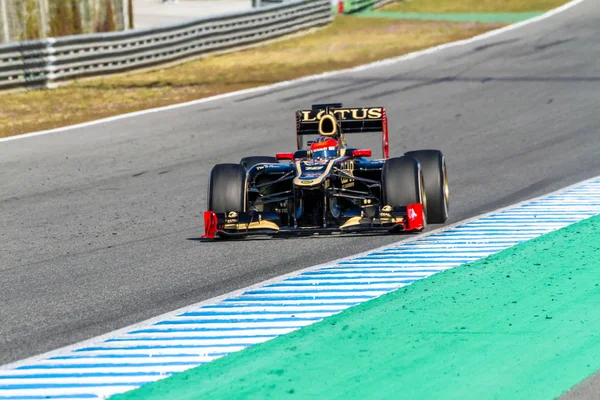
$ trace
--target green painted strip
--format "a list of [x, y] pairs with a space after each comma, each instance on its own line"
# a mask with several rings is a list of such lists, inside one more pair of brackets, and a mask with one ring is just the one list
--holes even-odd
[[296, 398], [356, 399], [423, 398], [448, 399], [549, 399], [555, 397], [600, 368], [600, 217], [595, 217], [514, 247], [474, 263], [438, 274], [305, 328], [122, 395], [116, 396], [112, 400], [202, 399], [286, 398], [290, 393]]
[[400, 19], [421, 20], [449, 21], [458, 22], [503, 23], [510, 23], [523, 21], [543, 14], [545, 12], [498, 13], [423, 13], [380, 11], [367, 10], [353, 15], [364, 17]]

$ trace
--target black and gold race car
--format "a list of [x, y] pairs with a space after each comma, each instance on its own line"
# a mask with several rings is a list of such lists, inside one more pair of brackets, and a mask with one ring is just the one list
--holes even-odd
[[[408, 152], [399, 157], [389, 158], [388, 131], [386, 111], [384, 107], [343, 108], [342, 104], [314, 104], [311, 110], [296, 111], [298, 150], [292, 153], [280, 153], [275, 156], [255, 156], [243, 158], [239, 164], [218, 164], [212, 169], [208, 189], [208, 210], [204, 214], [205, 239], [228, 238], [259, 234], [268, 235], [379, 231], [420, 231], [429, 223], [444, 223], [448, 217], [449, 193], [445, 158], [439, 150], [421, 150]], [[371, 159], [371, 150], [348, 147], [345, 135], [381, 131], [383, 159]], [[317, 136], [305, 146], [304, 137]]]

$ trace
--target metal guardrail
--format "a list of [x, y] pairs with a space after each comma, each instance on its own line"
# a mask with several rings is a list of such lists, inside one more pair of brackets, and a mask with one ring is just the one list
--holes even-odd
[[268, 6], [274, 4], [280, 4], [284, 2], [286, 0], [252, 0], [252, 6], [255, 7], [261, 7]]
[[46, 88], [55, 86], [55, 82], [81, 77], [108, 74], [153, 66], [193, 56], [226, 50], [259, 42], [330, 23], [332, 19], [330, 0], [294, 0], [281, 4], [238, 13], [200, 19], [173, 25], [102, 34], [77, 35], [43, 40], [0, 45], [0, 89], [19, 88]]

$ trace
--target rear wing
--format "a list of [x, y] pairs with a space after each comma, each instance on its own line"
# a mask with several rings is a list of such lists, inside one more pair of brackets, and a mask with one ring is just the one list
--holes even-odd
[[387, 159], [389, 155], [388, 124], [385, 107], [344, 108], [341, 103], [332, 103], [330, 104], [318, 104], [312, 105], [312, 110], [300, 110], [296, 112], [296, 127], [298, 139], [298, 147], [300, 150], [300, 137], [303, 135], [320, 135], [319, 122], [324, 115], [331, 115], [338, 121], [339, 127], [342, 135], [355, 133], [378, 132], [382, 132], [382, 139], [383, 157]]

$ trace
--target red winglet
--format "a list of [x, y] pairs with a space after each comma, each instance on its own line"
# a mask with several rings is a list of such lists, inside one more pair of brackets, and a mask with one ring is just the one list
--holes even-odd
[[276, 159], [279, 160], [294, 160], [294, 153], [276, 153]]
[[425, 228], [425, 220], [423, 211], [423, 207], [421, 203], [415, 203], [407, 206], [406, 211], [407, 209], [407, 219], [406, 230], [410, 231], [415, 230], [421, 230]]
[[371, 157], [372, 155], [372, 150], [368, 149], [356, 149], [352, 151], [352, 156], [357, 157]]
[[387, 117], [385, 108], [383, 108], [382, 123], [383, 128], [382, 129], [382, 136], [383, 158], [388, 160], [389, 156], [389, 140], [388, 123], [388, 119]]
[[216, 214], [212, 211], [204, 211], [204, 220], [205, 234], [200, 238], [205, 239], [214, 239], [217, 229], [218, 219]]

